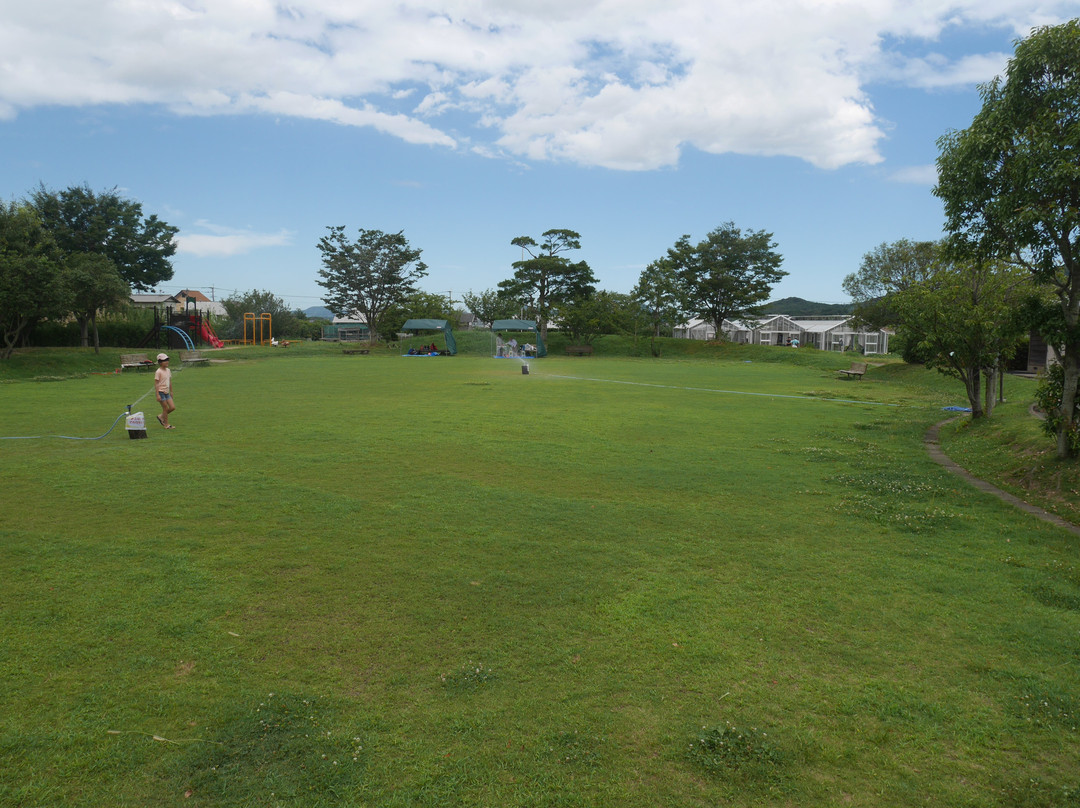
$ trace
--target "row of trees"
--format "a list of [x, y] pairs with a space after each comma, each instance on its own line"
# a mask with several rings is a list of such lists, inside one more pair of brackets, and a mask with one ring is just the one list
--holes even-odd
[[964, 382], [973, 419], [990, 415], [996, 402], [995, 394], [999, 375], [1018, 344], [1029, 331], [1040, 302], [1039, 289], [1022, 269], [1000, 262], [951, 259], [947, 242], [915, 242], [905, 240], [881, 245], [865, 255], [859, 270], [845, 278], [842, 286], [855, 302], [855, 318], [872, 327], [894, 326], [903, 345], [905, 360], [922, 362]]
[[[856, 319], [873, 327], [894, 326], [906, 360], [921, 362], [961, 381], [965, 387], [973, 419], [991, 416], [997, 399], [995, 393], [1008, 361], [1031, 332], [1041, 333], [1060, 352], [1064, 352], [1061, 304], [1055, 286], [1044, 283], [1021, 262], [972, 257], [957, 250], [956, 243], [947, 239], [935, 242], [914, 242], [907, 240], [884, 244], [865, 255], [859, 271], [844, 278], [844, 289], [855, 301]], [[1063, 404], [1066, 364], [1052, 364], [1036, 396], [1048, 416], [1043, 425], [1053, 437], [1065, 436], [1065, 458], [1080, 450], [1080, 429], [1076, 428], [1080, 408], [1074, 399], [1072, 426], [1068, 425]]]
[[145, 290], [173, 277], [171, 258], [176, 249], [174, 238], [178, 230], [154, 216], [144, 217], [140, 203], [125, 199], [114, 190], [97, 193], [83, 185], [56, 192], [41, 186], [25, 200], [0, 204], [0, 334], [3, 338], [0, 357], [7, 359], [32, 328], [41, 320], [74, 317], [80, 326], [83, 346], [88, 346], [92, 334], [95, 351], [99, 347], [97, 313], [126, 302], [132, 290]]
[[605, 326], [617, 331], [634, 331], [646, 323], [654, 337], [693, 314], [718, 326], [727, 319], [755, 314], [768, 299], [772, 288], [786, 273], [779, 268], [782, 261], [770, 232], [758, 231], [744, 232], [731, 221], [709, 232], [701, 242], [693, 243], [689, 235], [682, 236], [665, 256], [647, 265], [630, 295], [595, 291], [595, 278], [585, 261], [573, 263], [561, 253], [580, 248], [580, 234], [569, 230], [548, 230], [539, 244], [527, 235], [511, 241], [530, 256], [514, 263], [515, 276], [500, 283], [496, 294], [486, 293], [486, 301], [514, 304], [535, 314], [544, 337], [551, 318], [558, 317], [560, 324], [576, 338], [597, 333]]
[[857, 302], [857, 315], [873, 324], [896, 324], [922, 360], [964, 381], [974, 418], [990, 414], [994, 404], [993, 387], [1004, 357], [1029, 330], [1038, 330], [1060, 359], [1039, 395], [1060, 459], [1080, 455], [1080, 87], [1080, 19], [1039, 29], [1018, 43], [1004, 75], [979, 88], [984, 104], [968, 128], [947, 133], [939, 140], [938, 183], [933, 192], [944, 202], [948, 238], [940, 242], [895, 242], [867, 254], [859, 271], [845, 279], [844, 288]]
[[1080, 451], [1077, 392], [1080, 375], [1080, 106], [1080, 19], [1037, 29], [1018, 45], [1004, 75], [980, 88], [983, 104], [969, 128], [949, 133], [939, 140], [937, 196], [943, 201], [950, 238], [947, 247], [954, 259], [982, 264], [993, 260], [1024, 271], [1041, 290], [1046, 290], [1054, 305], [1042, 308], [1040, 330], [1059, 355], [1062, 371], [1062, 397], [1050, 415], [1055, 427], [1058, 457], [1075, 457]]
[[[730, 221], [712, 231], [701, 242], [693, 243], [688, 235], [681, 237], [666, 255], [647, 266], [630, 296], [596, 290], [596, 278], [586, 261], [572, 261], [568, 254], [581, 248], [580, 233], [567, 229], [551, 229], [542, 234], [540, 242], [527, 235], [511, 239], [511, 245], [522, 249], [522, 259], [513, 262], [514, 276], [499, 283], [497, 289], [463, 295], [466, 307], [483, 322], [524, 315], [537, 321], [543, 339], [553, 318], [578, 342], [607, 331], [634, 333], [647, 326], [654, 337], [693, 314], [714, 323], [754, 313], [767, 301], [773, 285], [787, 274], [779, 268], [782, 260], [770, 233], [755, 230], [745, 234]], [[323, 265], [318, 281], [327, 291], [324, 300], [333, 311], [363, 314], [373, 336], [392, 332], [396, 312], [406, 300], [417, 303], [416, 283], [428, 270], [421, 258], [421, 250], [411, 247], [403, 234], [361, 229], [356, 240], [348, 240], [343, 227], [335, 226], [319, 242]]]
[[[72, 319], [79, 324], [81, 345], [99, 350], [98, 317], [103, 312], [124, 310], [133, 291], [147, 291], [172, 278], [177, 229], [153, 215], [144, 216], [140, 203], [122, 197], [115, 189], [98, 192], [82, 184], [57, 191], [41, 186], [21, 201], [0, 202], [0, 334], [3, 338], [0, 359], [9, 357], [40, 322]], [[243, 312], [271, 312], [276, 335], [319, 337], [319, 325], [308, 322], [302, 312], [289, 309], [284, 301], [269, 292], [255, 290], [235, 295], [222, 301], [229, 315], [217, 326], [224, 337], [241, 337]]]

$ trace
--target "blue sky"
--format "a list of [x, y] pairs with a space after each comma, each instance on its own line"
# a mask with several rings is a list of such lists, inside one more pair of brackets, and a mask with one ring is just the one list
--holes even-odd
[[576, 230], [601, 288], [628, 293], [644, 267], [686, 233], [696, 240], [724, 222], [773, 233], [788, 274], [772, 295], [843, 303], [842, 281], [877, 244], [902, 238], [931, 239], [941, 236], [942, 208], [931, 192], [937, 137], [968, 125], [980, 104], [976, 86], [1003, 70], [1017, 36], [1080, 14], [1078, 2], [990, 0], [772, 0], [750, 4], [728, 0], [450, 0], [446, 2], [147, 0], [143, 3], [0, 0], [0, 195], [19, 199], [38, 186], [114, 188], [180, 229], [174, 277], [161, 291], [198, 288], [220, 297], [253, 289], [268, 289], [299, 309], [321, 304], [317, 241], [330, 225], [404, 232], [430, 267], [424, 290], [453, 295], [492, 288], [512, 274], [513, 238], [560, 227]]

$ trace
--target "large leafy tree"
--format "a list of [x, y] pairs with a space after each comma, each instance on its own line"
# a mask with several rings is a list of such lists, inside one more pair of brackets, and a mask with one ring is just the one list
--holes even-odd
[[783, 258], [775, 251], [777, 244], [772, 241], [772, 234], [765, 231], [743, 231], [731, 221], [713, 230], [700, 242], [692, 244], [688, 235], [682, 236], [668, 252], [667, 259], [680, 274], [686, 287], [688, 308], [703, 319], [714, 324], [718, 335], [722, 333], [722, 321], [757, 314], [768, 300], [773, 286], [789, 273], [780, 269]]
[[631, 294], [600, 291], [593, 296], [604, 299], [607, 313], [604, 325], [605, 329], [604, 333], [619, 334], [634, 337], [635, 343], [638, 336], [644, 329], [650, 326], [649, 313], [638, 299]]
[[146, 291], [173, 277], [171, 258], [176, 252], [175, 237], [179, 230], [154, 216], [144, 217], [141, 204], [121, 197], [115, 189], [98, 193], [85, 186], [71, 186], [63, 191], [53, 191], [41, 186], [31, 195], [31, 204], [37, 211], [43, 224], [52, 235], [59, 249], [66, 255], [89, 254], [102, 256], [112, 262], [121, 278], [134, 289]]
[[70, 311], [71, 294], [60, 264], [61, 256], [50, 233], [44, 228], [36, 211], [26, 205], [0, 202], [0, 334], [4, 338], [0, 350], [0, 360], [9, 358], [21, 339], [41, 319], [61, 316]]
[[90, 330], [93, 335], [93, 345], [95, 353], [100, 352], [100, 341], [97, 326], [97, 315], [104, 310], [118, 308], [130, 298], [130, 287], [120, 275], [112, 261], [104, 255], [96, 253], [74, 253], [64, 258], [64, 274], [71, 293], [71, 305], [74, 316], [80, 327], [82, 347], [88, 347]]
[[500, 295], [527, 306], [536, 312], [541, 338], [546, 340], [548, 324], [556, 307], [574, 300], [587, 299], [595, 290], [596, 279], [585, 261], [572, 263], [563, 253], [580, 249], [580, 235], [572, 230], [554, 229], [544, 232], [540, 243], [527, 236], [512, 238], [511, 245], [521, 248], [523, 257], [512, 264], [515, 273], [513, 277], [498, 284]]
[[490, 327], [493, 322], [500, 319], [512, 319], [516, 313], [516, 303], [497, 291], [490, 289], [475, 294], [471, 290], [463, 295], [463, 301], [468, 311], [472, 313], [482, 323]]
[[973, 419], [989, 416], [994, 408], [996, 382], [1006, 356], [1011, 354], [1026, 331], [1028, 306], [1036, 292], [1027, 271], [999, 261], [942, 261], [932, 263], [924, 280], [888, 295], [888, 305], [910, 339], [918, 340], [918, 351], [927, 365], [964, 383]]
[[846, 276], [843, 281], [843, 288], [855, 303], [855, 318], [874, 328], [896, 325], [896, 312], [890, 308], [891, 296], [904, 291], [926, 280], [931, 276], [934, 263], [938, 258], [940, 246], [938, 242], [902, 240], [882, 244], [864, 255], [859, 270]]
[[237, 292], [222, 300], [222, 305], [225, 309], [227, 322], [218, 324], [218, 330], [224, 339], [240, 339], [244, 333], [244, 314], [249, 313], [260, 314], [267, 313], [271, 315], [271, 329], [274, 337], [291, 338], [299, 338], [315, 331], [306, 325], [307, 316], [297, 309], [290, 310], [285, 300], [268, 291], [255, 289], [245, 292]]
[[378, 230], [359, 229], [356, 240], [348, 240], [343, 226], [329, 226], [329, 234], [320, 239], [318, 247], [322, 255], [323, 268], [319, 272], [319, 284], [328, 290], [323, 302], [338, 314], [358, 314], [364, 317], [369, 329], [369, 338], [374, 340], [382, 330], [384, 316], [391, 307], [402, 302], [416, 291], [416, 282], [427, 274], [427, 267], [421, 259], [422, 250], [411, 247], [402, 232], [388, 234]]
[[943, 201], [952, 247], [957, 254], [1007, 260], [1025, 268], [1038, 282], [1053, 288], [1061, 314], [1058, 332], [1045, 335], [1059, 351], [1063, 369], [1062, 397], [1058, 412], [1057, 453], [1061, 459], [1077, 455], [1070, 443], [1080, 376], [1080, 134], [1080, 19], [1035, 30], [1018, 44], [1004, 76], [980, 87], [983, 105], [967, 129], [946, 133], [939, 141], [938, 184], [933, 192]]
[[575, 300], [561, 307], [558, 312], [560, 327], [567, 332], [572, 344], [590, 344], [597, 336], [605, 334], [620, 334], [635, 335], [644, 321], [641, 305], [629, 295], [602, 290], [588, 297]]
[[390, 306], [383, 317], [382, 324], [386, 334], [396, 334], [409, 319], [424, 319], [447, 320], [452, 326], [456, 324], [457, 317], [451, 301], [447, 296], [423, 291], [415, 291], [401, 301]]
[[658, 355], [656, 340], [664, 326], [670, 328], [686, 319], [688, 291], [682, 277], [670, 260], [660, 259], [651, 263], [642, 271], [637, 284], [631, 292], [632, 297], [639, 303], [650, 322], [652, 334], [651, 343], [651, 351], [654, 356]]

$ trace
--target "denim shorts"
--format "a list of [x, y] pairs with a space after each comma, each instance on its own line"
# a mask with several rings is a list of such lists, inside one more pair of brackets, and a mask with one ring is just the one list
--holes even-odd
[[158, 401], [163, 402], [167, 401], [171, 399], [171, 393], [157, 392]]

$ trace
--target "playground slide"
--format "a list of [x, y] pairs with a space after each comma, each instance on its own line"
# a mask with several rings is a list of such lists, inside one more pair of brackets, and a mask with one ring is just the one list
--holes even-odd
[[224, 343], [218, 338], [213, 330], [206, 321], [202, 321], [199, 327], [200, 337], [214, 348], [222, 348]]

